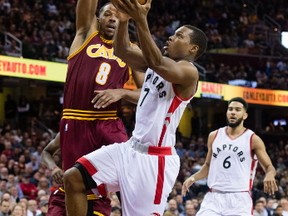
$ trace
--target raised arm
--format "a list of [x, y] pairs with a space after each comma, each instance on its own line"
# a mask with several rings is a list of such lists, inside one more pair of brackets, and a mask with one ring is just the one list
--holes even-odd
[[208, 177], [210, 164], [212, 155], [212, 144], [215, 138], [216, 134], [217, 131], [214, 131], [209, 134], [207, 143], [208, 151], [207, 153], [205, 162], [199, 171], [187, 178], [183, 184], [182, 189], [182, 195], [184, 195], [185, 196], [191, 185], [195, 183], [197, 181]]
[[[118, 11], [119, 24], [114, 36], [113, 46], [115, 55], [119, 57], [130, 66], [133, 70], [142, 71], [144, 72], [147, 68], [147, 65], [143, 57], [142, 53], [140, 49], [137, 45], [131, 43], [129, 39], [128, 27], [129, 21], [129, 17], [125, 14]], [[115, 5], [116, 9], [117, 7], [117, 2]], [[116, 1], [112, 0], [111, 0], [112, 3]]]
[[85, 40], [90, 34], [98, 29], [97, 17], [95, 15], [98, 3], [98, 0], [79, 0], [77, 1], [76, 12], [76, 34], [70, 49], [70, 54], [71, 54], [78, 50], [81, 46]]
[[278, 190], [278, 188], [275, 179], [276, 171], [271, 161], [271, 160], [266, 151], [265, 145], [261, 138], [259, 136], [255, 135], [253, 135], [252, 140], [252, 150], [254, 150], [259, 162], [263, 169], [265, 173], [264, 184], [264, 192], [265, 192], [271, 195], [275, 193], [274, 192]]
[[[148, 24], [147, 19], [148, 11], [150, 10], [151, 2], [153, 0], [147, 0], [146, 5], [140, 5], [137, 0], [113, 0], [117, 6], [119, 8], [123, 11], [131, 16], [135, 20], [137, 28], [137, 32], [139, 37], [140, 45], [144, 58], [148, 65], [148, 67], [152, 69], [157, 73], [167, 80], [173, 83], [178, 84], [185, 86], [191, 86], [191, 80], [196, 82], [198, 79], [198, 72], [195, 66], [187, 61], [183, 61], [179, 59], [177, 62], [168, 57], [164, 57], [154, 41], [151, 35]], [[179, 35], [180, 37], [184, 35]]]
[[76, 12], [76, 30], [77, 34], [87, 34], [87, 33], [90, 29], [93, 23], [93, 28], [96, 29], [97, 29], [97, 21], [95, 24], [94, 22], [96, 19], [96, 15], [95, 15], [97, 7], [98, 1], [99, 0], [79, 0], [77, 1]]

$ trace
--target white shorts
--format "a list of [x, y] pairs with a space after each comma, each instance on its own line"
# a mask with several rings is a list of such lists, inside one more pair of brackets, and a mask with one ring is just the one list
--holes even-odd
[[180, 159], [173, 147], [156, 147], [138, 143], [134, 138], [132, 138], [124, 143], [118, 143], [102, 147], [102, 148], [80, 158], [78, 162], [85, 166], [87, 170], [97, 184], [98, 186], [105, 184], [108, 192], [113, 192], [120, 191], [121, 197], [121, 202], [123, 210], [123, 216], [138, 216], [163, 215], [166, 205], [168, 197], [174, 185], [180, 169]]
[[208, 192], [205, 196], [201, 204], [200, 210], [197, 212], [196, 216], [252, 216], [253, 214], [253, 204], [251, 196], [249, 192], [237, 192], [233, 193], [213, 192]]

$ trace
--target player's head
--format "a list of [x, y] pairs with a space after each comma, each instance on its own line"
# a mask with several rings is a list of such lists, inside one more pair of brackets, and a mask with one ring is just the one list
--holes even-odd
[[199, 57], [205, 52], [207, 45], [207, 38], [204, 32], [198, 28], [194, 26], [189, 25], [185, 25], [183, 26], [182, 26], [176, 30], [174, 35], [170, 36], [168, 41], [167, 42], [167, 46], [164, 47], [164, 51], [165, 49], [164, 55], [168, 56], [173, 59], [176, 60], [180, 60], [185, 59], [190, 61], [195, 60]]
[[242, 125], [244, 121], [248, 116], [247, 112], [248, 108], [248, 104], [243, 98], [239, 97], [235, 97], [228, 101], [228, 106], [226, 114], [226, 118], [227, 124], [228, 126], [234, 128], [240, 125], [241, 123]]
[[98, 19], [99, 23], [99, 27], [100, 35], [104, 37], [105, 39], [109, 39], [109, 40], [113, 39], [114, 34], [119, 22], [117, 15], [117, 11], [111, 2], [107, 3], [99, 10], [99, 17]]

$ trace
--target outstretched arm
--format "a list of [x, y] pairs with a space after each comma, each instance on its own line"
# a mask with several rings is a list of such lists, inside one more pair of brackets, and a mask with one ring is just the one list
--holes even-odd
[[120, 100], [123, 99], [131, 103], [136, 104], [137, 104], [138, 100], [140, 96], [142, 84], [143, 84], [145, 75], [143, 72], [133, 71], [132, 74], [134, 81], [136, 85], [137, 89], [133, 90], [121, 88], [122, 89], [110, 89], [98, 91], [94, 91], [96, 94], [94, 98], [93, 98], [91, 102], [93, 103], [95, 108], [99, 109], [101, 108], [105, 108], [111, 104]]
[[108, 90], [95, 91], [96, 95], [91, 102], [93, 103], [95, 108], [99, 109], [101, 108], [105, 108], [111, 104], [120, 100], [121, 99], [123, 99], [136, 105], [140, 96], [140, 89], [133, 90], [125, 89], [106, 89]]
[[208, 177], [209, 172], [209, 168], [211, 160], [212, 154], [212, 144], [214, 140], [216, 135], [216, 131], [214, 131], [209, 134], [207, 145], [208, 147], [208, 151], [207, 153], [205, 162], [199, 171], [192, 175], [187, 179], [185, 181], [183, 184], [182, 189], [182, 195], [184, 195], [185, 196], [191, 185], [195, 183], [197, 181], [205, 178]]
[[136, 23], [141, 49], [145, 60], [148, 65], [148, 67], [152, 69], [166, 80], [175, 84], [179, 84], [185, 86], [191, 86], [191, 79], [196, 84], [198, 77], [198, 72], [195, 66], [190, 63], [186, 61], [179, 61], [177, 62], [170, 58], [162, 56], [162, 54], [153, 39], [150, 32], [147, 20], [148, 11], [150, 10], [152, 0], [148, 0], [144, 5], [140, 5], [137, 0], [113, 0], [113, 4], [122, 11], [126, 13], [134, 19]]
[[56, 183], [58, 184], [62, 184], [63, 182], [62, 177], [63, 179], [63, 172], [61, 168], [56, 164], [53, 158], [53, 156], [56, 152], [60, 151], [60, 133], [57, 133], [56, 137], [52, 140], [50, 142], [43, 150], [41, 154], [41, 163], [45, 165], [48, 169], [52, 170], [52, 176]]

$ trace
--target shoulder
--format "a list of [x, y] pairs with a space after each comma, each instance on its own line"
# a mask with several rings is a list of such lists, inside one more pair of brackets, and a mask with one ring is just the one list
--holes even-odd
[[214, 138], [217, 134], [220, 129], [216, 129], [218, 130], [215, 130], [209, 133], [209, 137], [210, 137]]
[[193, 73], [197, 73], [198, 75], [198, 70], [194, 63], [189, 61], [183, 60], [179, 61], [178, 60], [177, 64], [184, 69], [185, 69]]
[[216, 137], [218, 133], [219, 128], [218, 130], [217, 128], [217, 130], [215, 130], [209, 133], [208, 140], [208, 144], [207, 142], [208, 146], [211, 146]]
[[252, 149], [254, 150], [264, 147], [264, 143], [263, 141], [257, 134], [253, 133], [252, 136], [251, 141]]
[[193, 96], [196, 93], [199, 79], [199, 75], [197, 67], [191, 62], [184, 60], [180, 60], [182, 61], [176, 62], [176, 65], [178, 74], [178, 78], [180, 78], [181, 82], [182, 83], [178, 83], [181, 89], [181, 90], [186, 91], [186, 93], [191, 95], [191, 91]]

